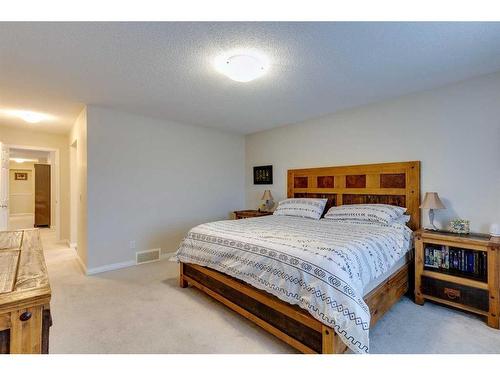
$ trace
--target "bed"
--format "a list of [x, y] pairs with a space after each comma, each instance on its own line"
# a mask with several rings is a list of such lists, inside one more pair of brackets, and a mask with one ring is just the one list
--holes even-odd
[[407, 224], [339, 223], [325, 219], [317, 220], [285, 216], [271, 216], [233, 221], [225, 221], [203, 224], [190, 230], [175, 256], [180, 263], [180, 287], [191, 285], [206, 293], [304, 353], [344, 353], [348, 348], [357, 353], [367, 353], [369, 349], [369, 328], [408, 290], [409, 260], [411, 245], [411, 230], [419, 229], [420, 219], [418, 205], [420, 200], [419, 181], [420, 162], [394, 163], [288, 170], [288, 198], [327, 198], [327, 207], [363, 203], [379, 203], [405, 207], [412, 218]]

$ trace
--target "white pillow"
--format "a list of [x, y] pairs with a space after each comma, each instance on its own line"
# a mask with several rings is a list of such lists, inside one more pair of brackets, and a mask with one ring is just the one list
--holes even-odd
[[378, 221], [371, 221], [355, 219], [329, 219], [325, 216], [324, 220], [325, 219], [329, 221], [341, 223], [358, 224], [371, 224], [384, 225], [401, 224], [406, 225], [410, 220], [410, 215], [403, 215], [401, 216], [388, 224]]
[[379, 222], [385, 224], [389, 224], [403, 215], [407, 208], [381, 204], [354, 204], [352, 205], [344, 205], [331, 207], [325, 216], [325, 218], [333, 220], [351, 220], [362, 221]]
[[326, 205], [327, 199], [313, 198], [290, 198], [279, 202], [278, 206], [273, 214], [280, 216], [292, 216], [316, 219], [316, 220], [320, 219]]

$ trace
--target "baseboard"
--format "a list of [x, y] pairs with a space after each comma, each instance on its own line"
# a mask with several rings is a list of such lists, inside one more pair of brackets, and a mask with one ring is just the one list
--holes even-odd
[[76, 248], [73, 248], [73, 249], [75, 252], [77, 261], [80, 267], [84, 274], [87, 274], [87, 269], [76, 250]]
[[[137, 265], [135, 260], [128, 261], [117, 263], [86, 269], [85, 273], [89, 276], [109, 271], [121, 269], [126, 268]], [[176, 252], [171, 252], [169, 253], [165, 253], [160, 256], [160, 260], [166, 260], [172, 257]], [[79, 261], [81, 262], [80, 258], [78, 257]], [[82, 267], [84, 265], [81, 263]]]
[[12, 217], [16, 217], [29, 216], [33, 216], [34, 218], [34, 213], [17, 213], [15, 214], [11, 214], [8, 216]]
[[65, 240], [66, 243], [68, 247], [72, 249], [76, 249], [77, 247], [77, 243], [75, 242], [73, 243], [69, 241], [71, 240]]
[[87, 268], [86, 274], [89, 275], [93, 275], [109, 271], [116, 270], [133, 266], [137, 265], [136, 264], [135, 260], [131, 260], [129, 261], [128, 261], [117, 263], [101, 266], [88, 269]]

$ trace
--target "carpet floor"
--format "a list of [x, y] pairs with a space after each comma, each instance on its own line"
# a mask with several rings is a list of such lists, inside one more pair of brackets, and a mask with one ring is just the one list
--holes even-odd
[[[178, 265], [164, 261], [88, 276], [83, 274], [73, 251], [64, 244], [56, 242], [54, 232], [42, 229], [42, 237], [53, 295], [51, 305], [53, 321], [50, 337], [50, 353], [297, 353], [293, 349], [209, 297], [193, 288], [180, 289], [177, 284]], [[370, 336], [371, 353], [500, 353], [500, 330], [491, 329], [478, 317], [427, 302], [424, 306], [418, 306], [407, 298], [403, 298], [383, 317], [371, 331]]]

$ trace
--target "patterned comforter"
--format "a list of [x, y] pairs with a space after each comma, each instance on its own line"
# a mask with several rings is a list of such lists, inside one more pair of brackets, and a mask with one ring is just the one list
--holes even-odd
[[334, 329], [350, 349], [357, 353], [368, 353], [369, 347], [370, 311], [363, 299], [363, 289], [371, 281], [388, 271], [390, 267], [408, 252], [411, 246], [411, 230], [403, 224], [385, 225], [381, 224], [339, 223], [325, 219], [317, 220], [285, 216], [268, 216], [251, 219], [219, 221], [200, 225], [191, 229], [174, 257], [177, 261], [205, 266], [227, 274], [268, 292], [291, 304], [296, 304], [309, 311], [312, 316]]

